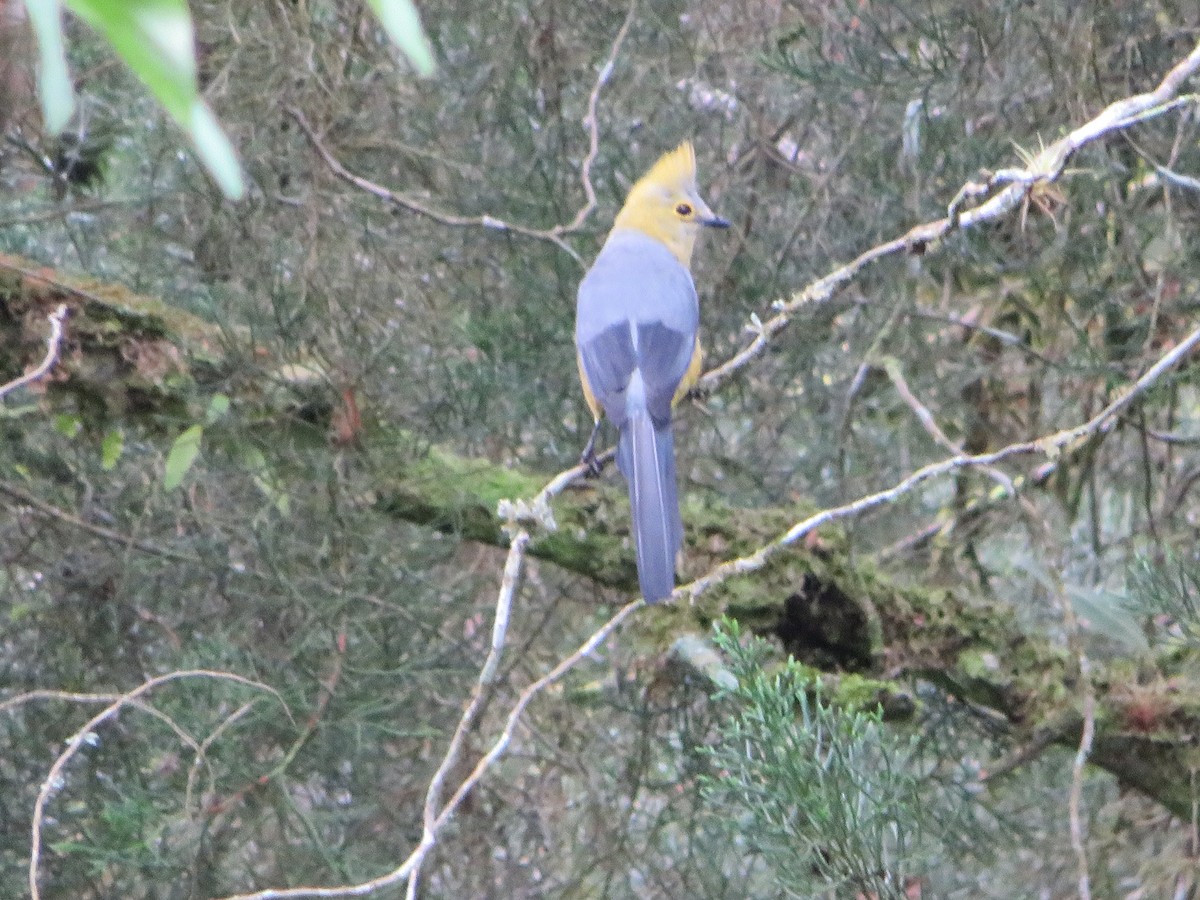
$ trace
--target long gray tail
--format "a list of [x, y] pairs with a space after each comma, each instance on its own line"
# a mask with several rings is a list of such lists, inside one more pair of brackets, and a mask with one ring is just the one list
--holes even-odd
[[655, 426], [647, 410], [632, 412], [621, 427], [616, 460], [628, 483], [637, 557], [640, 589], [647, 602], [652, 603], [668, 597], [674, 589], [676, 555], [682, 544], [683, 530], [678, 504], [672, 429], [669, 421], [659, 428]]

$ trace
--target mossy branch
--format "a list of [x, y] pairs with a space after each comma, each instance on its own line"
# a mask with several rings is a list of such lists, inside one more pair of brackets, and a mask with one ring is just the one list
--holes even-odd
[[[1021, 631], [1009, 606], [962, 591], [900, 585], [852, 555], [839, 529], [830, 525], [802, 545], [785, 548], [752, 574], [727, 580], [691, 604], [677, 603], [642, 612], [647, 638], [661, 651], [676, 634], [705, 627], [726, 612], [760, 634], [773, 634], [797, 657], [851, 687], [848, 703], [880, 703], [894, 711], [913, 707], [908, 686], [914, 677], [926, 678], [960, 699], [1004, 718], [1018, 743], [1075, 745], [1081, 724], [1067, 652], [1045, 637]], [[46, 401], [78, 411], [88, 397], [93, 412], [154, 435], [158, 419], [187, 408], [208, 376], [220, 369], [221, 334], [215, 326], [118, 287], [71, 279], [16, 257], [0, 256], [0, 376], [19, 370], [44, 349], [44, 315], [62, 302], [71, 307], [63, 353], [52, 374]], [[1127, 689], [1135, 677], [1114, 667], [1097, 671], [1097, 733], [1092, 761], [1187, 819], [1193, 813], [1195, 773], [1200, 755], [1191, 736], [1200, 732], [1200, 688], [1176, 651], [1156, 662], [1164, 687], [1151, 701]], [[496, 510], [499, 500], [534, 496], [546, 482], [545, 476], [464, 457], [401, 432], [384, 430], [366, 434], [366, 452], [385, 447], [394, 466], [380, 477], [373, 500], [377, 508], [399, 519], [499, 547], [509, 544]], [[554, 498], [555, 530], [534, 532], [527, 552], [615, 590], [634, 592], [637, 581], [629, 535], [626, 489], [616, 476], [573, 484]], [[683, 575], [694, 576], [764, 545], [810, 511], [793, 506], [770, 509], [732, 508], [715, 497], [690, 495], [684, 498], [685, 541]], [[253, 401], [269, 404], [273, 395], [259, 391]]]

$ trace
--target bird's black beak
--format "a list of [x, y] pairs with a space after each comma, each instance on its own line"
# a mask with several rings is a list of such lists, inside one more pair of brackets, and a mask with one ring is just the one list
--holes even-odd
[[706, 227], [722, 229], [730, 228], [731, 224], [730, 221], [719, 216], [712, 215], [701, 220], [701, 224]]

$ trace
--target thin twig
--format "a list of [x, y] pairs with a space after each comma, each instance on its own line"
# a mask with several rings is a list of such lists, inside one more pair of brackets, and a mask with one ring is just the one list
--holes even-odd
[[611, 76], [621, 47], [635, 18], [636, 0], [631, 0], [625, 19], [612, 44], [608, 58], [601, 68], [589, 97], [587, 111], [583, 123], [589, 134], [589, 149], [581, 165], [580, 176], [586, 199], [585, 205], [578, 210], [573, 220], [567, 225], [559, 229], [559, 235], [577, 231], [597, 206], [597, 196], [591, 180], [591, 168], [597, 158], [599, 150], [599, 125], [597, 113], [598, 102], [601, 90]]
[[902, 400], [909, 406], [923, 428], [937, 444], [955, 454], [962, 452], [962, 445], [951, 440], [937, 423], [931, 411], [913, 393], [904, 376], [899, 361], [890, 357], [882, 360], [882, 367]]
[[[1083, 709], [1083, 725], [1079, 743], [1073, 762], [1071, 785], [1069, 795], [1069, 820], [1071, 844], [1076, 857], [1078, 870], [1078, 893], [1080, 900], [1091, 900], [1089, 866], [1081, 811], [1083, 782], [1085, 767], [1091, 753], [1095, 732], [1095, 692], [1091, 680], [1090, 663], [1085, 653], [1080, 651], [1078, 656], [1080, 684]], [[1063, 598], [1064, 607], [1070, 609], [1070, 601], [1064, 593]]]
[[992, 784], [1000, 781], [1010, 774], [1041, 756], [1044, 751], [1062, 740], [1067, 733], [1079, 722], [1074, 712], [1068, 712], [1040, 725], [1035, 729], [1029, 741], [988, 765], [980, 780], [983, 784]]
[[196, 778], [201, 767], [207, 768], [209, 772], [208, 784], [210, 793], [215, 792], [215, 777], [207, 758], [208, 748], [220, 738], [228, 729], [252, 710], [257, 702], [253, 700], [244, 704], [220, 722], [216, 728], [195, 748], [194, 758], [189, 768], [185, 790], [184, 809], [190, 811], [194, 794]]
[[0, 220], [0, 229], [21, 225], [29, 225], [43, 222], [61, 220], [72, 215], [83, 216], [110, 209], [135, 206], [140, 207], [145, 206], [175, 197], [180, 192], [174, 191], [164, 191], [142, 197], [120, 198], [75, 203], [65, 208], [59, 205], [39, 210], [30, 210], [24, 213]]
[[911, 313], [914, 317], [948, 324], [991, 337], [1003, 345], [1016, 348], [1020, 352], [1039, 361], [1049, 368], [1062, 368], [1063, 363], [1033, 348], [1028, 341], [1019, 336], [1001, 329], [939, 311], [917, 306], [912, 309]]
[[136, 538], [118, 531], [94, 524], [56, 507], [38, 498], [32, 494], [8, 482], [0, 481], [0, 493], [46, 517], [50, 518], [126, 548], [134, 548], [146, 553], [179, 562], [197, 564], [201, 562], [199, 558], [176, 552]]
[[49, 373], [57, 361], [64, 332], [64, 321], [68, 311], [67, 304], [60, 304], [48, 318], [52, 330], [47, 338], [47, 351], [41, 363], [34, 369], [14, 380], [0, 386], [0, 398], [19, 388], [37, 381]]
[[[957, 454], [962, 452], [961, 443], [955, 443], [948, 437], [938, 424], [932, 413], [912, 391], [904, 377], [899, 361], [890, 357], [883, 360], [883, 367], [901, 399], [908, 405], [924, 429], [936, 443], [953, 453]], [[1011, 478], [995, 467], [986, 466], [981, 469], [1004, 488], [1008, 497], [1016, 494], [1016, 488]]]
[[[828, 302], [865, 267], [888, 256], [925, 249], [955, 230], [964, 230], [999, 219], [1017, 207], [1037, 184], [1054, 182], [1061, 177], [1071, 157], [1081, 149], [1107, 135], [1196, 101], [1195, 96], [1175, 97], [1184, 81], [1200, 70], [1200, 43], [1168, 73], [1154, 90], [1109, 104], [1099, 115], [1035, 155], [1025, 169], [1007, 169], [993, 174], [985, 183], [965, 185], [949, 206], [947, 217], [913, 227], [902, 236], [869, 249], [849, 263], [839, 267], [773, 306], [777, 313], [765, 322], [755, 322], [747, 328], [754, 336], [745, 347], [700, 378], [694, 390], [705, 394], [760, 354], [775, 336], [784, 330], [801, 307]], [[967, 199], [989, 197], [979, 205], [965, 211], [961, 208]]]
[[[112, 718], [125, 706], [142, 706], [138, 701], [142, 695], [166, 683], [186, 678], [203, 678], [231, 681], [266, 691], [278, 699], [286, 711], [287, 707], [279, 693], [267, 685], [232, 673], [206, 670], [184, 670], [171, 672], [151, 679], [134, 689], [119, 696], [101, 711], [91, 718], [68, 739], [65, 748], [53, 762], [39, 790], [33, 810], [31, 825], [31, 844], [28, 874], [30, 900], [41, 900], [38, 879], [40, 865], [41, 833], [46, 806], [53, 795], [61, 789], [64, 783], [63, 773], [67, 765], [99, 725]], [[194, 748], [198, 746], [192, 738], [189, 742]]]
[[305, 133], [313, 147], [322, 158], [328, 168], [339, 178], [367, 193], [387, 202], [431, 219], [442, 224], [455, 227], [481, 227], [510, 232], [533, 238], [551, 241], [582, 264], [579, 256], [561, 237], [555, 230], [535, 229], [488, 215], [467, 216], [444, 212], [410, 196], [389, 189], [352, 172], [343, 165], [324, 144], [321, 138], [300, 109], [294, 106], [288, 106], [284, 109], [297, 123]]
[[586, 199], [570, 223], [546, 229], [535, 228], [487, 214], [468, 216], [443, 211], [411, 196], [391, 190], [351, 171], [326, 147], [321, 137], [299, 108], [291, 105], [284, 110], [296, 121], [326, 165], [338, 178], [384, 201], [452, 227], [480, 227], [509, 232], [533, 239], [549, 241], [569, 255], [582, 267], [583, 259], [565, 240], [565, 236], [578, 231], [598, 204], [596, 192], [591, 179], [591, 169], [599, 152], [599, 127], [597, 111], [600, 92], [611, 76], [621, 47], [635, 18], [636, 0], [630, 3], [626, 17], [613, 42], [608, 57], [599, 72], [588, 101], [588, 110], [583, 121], [589, 135], [589, 149], [582, 162], [580, 176]]
[[[50, 699], [83, 704], [111, 703], [119, 700], [125, 695], [117, 694], [95, 694], [48, 690], [38, 690], [23, 693], [0, 704], [0, 711], [12, 710], [29, 702]], [[150, 705], [139, 701], [133, 701], [128, 704], [162, 721], [178, 735], [182, 741], [198, 752], [201, 744], [169, 716]]]

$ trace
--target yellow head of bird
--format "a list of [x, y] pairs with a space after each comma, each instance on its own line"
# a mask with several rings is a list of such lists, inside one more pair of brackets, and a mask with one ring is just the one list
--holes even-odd
[[639, 231], [665, 244], [684, 266], [689, 266], [697, 234], [701, 227], [728, 227], [728, 221], [716, 215], [701, 197], [696, 184], [696, 165], [694, 149], [690, 142], [684, 142], [674, 150], [664, 154], [632, 188], [614, 223], [613, 232], [625, 229]]

